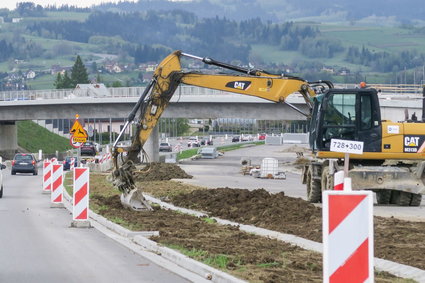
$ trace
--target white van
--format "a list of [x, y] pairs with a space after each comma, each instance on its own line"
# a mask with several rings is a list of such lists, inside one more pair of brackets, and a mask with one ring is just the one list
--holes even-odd
[[213, 147], [204, 147], [199, 150], [198, 153], [199, 154], [201, 158], [206, 159], [214, 159], [218, 157], [219, 155], [218, 151]]

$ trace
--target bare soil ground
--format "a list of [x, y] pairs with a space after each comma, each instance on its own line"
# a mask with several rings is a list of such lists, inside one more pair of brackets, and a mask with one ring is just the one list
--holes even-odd
[[[111, 187], [104, 175], [91, 175], [91, 208], [107, 218], [132, 230], [159, 231], [161, 235], [152, 239], [159, 243], [178, 250], [191, 257], [251, 282], [322, 282], [322, 255], [301, 249], [282, 242], [242, 232], [236, 227], [218, 225], [210, 218], [201, 219], [155, 207], [155, 211], [135, 212], [123, 209], [120, 203], [118, 192]], [[178, 165], [157, 163], [153, 165], [149, 171], [142, 176], [138, 174], [138, 185], [146, 192], [176, 205], [207, 212], [211, 215], [272, 230], [293, 234], [316, 241], [321, 241], [321, 209], [301, 199], [290, 198], [281, 193], [272, 195], [261, 189], [253, 191], [225, 188], [207, 189], [168, 180], [170, 175], [174, 178], [191, 178]], [[424, 251], [423, 243], [424, 237], [419, 232], [425, 228], [417, 223], [405, 222], [393, 219], [378, 219], [375, 223], [375, 234], [376, 256], [423, 268], [425, 262], [420, 256]], [[413, 281], [397, 278], [387, 273], [376, 273], [376, 282], [411, 282]], [[402, 237], [403, 243], [399, 243]]]
[[163, 163], [157, 162], [153, 162], [144, 168], [135, 175], [135, 181], [153, 181], [166, 180], [177, 179], [192, 178], [192, 176], [188, 174], [178, 166], [173, 164]]

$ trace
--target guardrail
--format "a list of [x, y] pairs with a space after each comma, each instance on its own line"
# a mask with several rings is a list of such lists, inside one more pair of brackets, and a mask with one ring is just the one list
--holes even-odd
[[[124, 87], [120, 88], [108, 88], [106, 92], [97, 92], [92, 89], [61, 89], [39, 90], [4, 91], [0, 92], [0, 101], [40, 100], [55, 99], [70, 99], [87, 97], [90, 98], [109, 98], [132, 97], [139, 97], [145, 89], [145, 87]], [[423, 88], [425, 86], [418, 84], [400, 84], [396, 85], [384, 84], [372, 84], [368, 86], [375, 88], [383, 94], [393, 95], [414, 94], [422, 94]], [[191, 96], [214, 95], [231, 94], [238, 95], [234, 93], [192, 86], [179, 86], [176, 91], [174, 96]], [[357, 87], [353, 84], [336, 84], [335, 88], [352, 88]]]

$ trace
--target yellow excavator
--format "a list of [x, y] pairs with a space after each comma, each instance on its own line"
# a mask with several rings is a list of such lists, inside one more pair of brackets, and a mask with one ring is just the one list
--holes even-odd
[[[337, 89], [328, 81], [309, 82], [301, 78], [279, 74], [272, 74], [262, 70], [245, 68], [217, 61], [207, 57], [199, 57], [179, 51], [175, 51], [169, 55], [158, 65], [150, 82], [129, 115], [124, 127], [113, 145], [112, 154], [114, 169], [112, 174], [113, 184], [122, 192], [121, 201], [124, 206], [134, 210], [150, 209], [141, 192], [135, 185], [133, 177], [140, 153], [144, 154], [143, 147], [179, 85], [184, 84], [253, 96], [278, 103], [284, 103], [310, 120], [310, 146], [315, 158], [305, 165], [302, 176], [303, 183], [307, 184], [307, 199], [312, 202], [321, 202], [321, 190], [333, 188], [333, 172], [342, 168], [344, 154], [329, 151], [331, 139], [357, 140], [364, 142], [364, 153], [360, 155], [351, 155], [350, 174], [352, 178], [353, 188], [374, 190], [377, 194], [379, 204], [419, 205], [422, 195], [425, 191], [423, 176], [425, 165], [425, 134], [425, 123], [395, 123], [381, 120], [377, 91], [372, 88]], [[181, 61], [184, 57], [231, 71], [227, 74], [207, 74], [182, 70]], [[116, 146], [127, 126], [135, 120], [138, 112], [137, 131], [129, 147]], [[310, 110], [307, 114], [285, 100], [294, 93], [300, 93]], [[406, 139], [417, 142], [406, 144]]]

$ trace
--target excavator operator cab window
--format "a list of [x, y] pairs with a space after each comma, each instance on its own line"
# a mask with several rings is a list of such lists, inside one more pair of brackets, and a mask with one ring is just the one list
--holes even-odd
[[372, 124], [373, 121], [372, 116], [372, 106], [371, 97], [368, 95], [362, 95], [360, 98], [361, 101], [360, 116], [361, 121], [360, 125], [360, 129], [362, 130], [366, 130], [371, 129], [373, 125]]
[[355, 140], [356, 112], [356, 94], [350, 94], [334, 93], [329, 96], [328, 95], [327, 104], [323, 111], [323, 131], [322, 136], [325, 147], [329, 147], [327, 145], [332, 138], [339, 139]]

